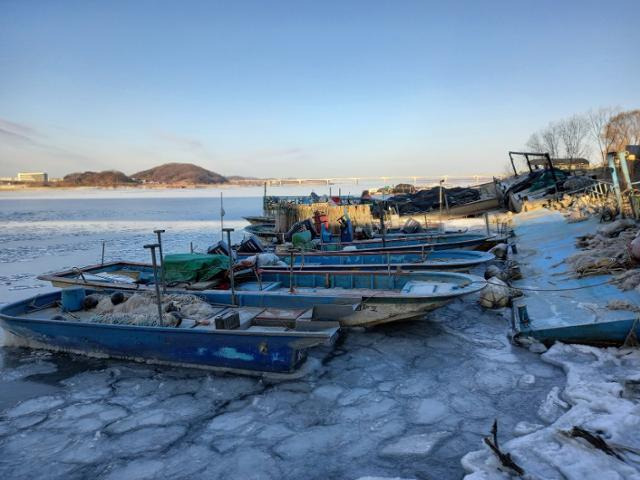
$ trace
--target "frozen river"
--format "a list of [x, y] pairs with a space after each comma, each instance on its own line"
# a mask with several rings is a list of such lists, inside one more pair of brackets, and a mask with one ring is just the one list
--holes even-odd
[[[10, 348], [0, 348], [0, 478], [204, 478], [353, 479], [364, 476], [442, 479], [463, 477], [460, 459], [467, 452], [479, 449], [495, 418], [499, 420], [502, 440], [511, 438], [517, 422], [539, 423], [538, 409], [554, 386], [564, 386], [565, 377], [560, 369], [542, 361], [538, 355], [510, 345], [506, 335], [509, 325], [503, 312], [482, 311], [474, 298], [464, 298], [430, 314], [424, 321], [390, 325], [367, 331], [348, 331], [333, 350], [314, 350], [301, 378], [284, 381], [218, 375], [204, 371], [150, 366]], [[106, 243], [106, 260], [123, 258], [146, 260], [143, 244], [153, 240], [153, 228], [166, 228], [165, 251], [187, 251], [191, 242], [201, 250], [219, 238], [219, 193], [211, 190], [181, 192], [93, 192], [50, 195], [0, 194], [0, 303], [44, 292], [50, 287], [34, 278], [40, 272], [99, 261], [102, 242]], [[226, 226], [243, 227], [241, 216], [260, 212], [259, 189], [225, 191]]]

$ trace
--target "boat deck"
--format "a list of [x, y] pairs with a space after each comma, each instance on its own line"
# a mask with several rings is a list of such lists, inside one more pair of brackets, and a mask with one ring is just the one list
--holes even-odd
[[[186, 317], [179, 326], [169, 328], [194, 330], [199, 331], [242, 331], [258, 333], [270, 333], [300, 331], [312, 332], [329, 326], [327, 322], [313, 320], [313, 309], [285, 309], [254, 307], [244, 307], [237, 309], [240, 319], [240, 326], [234, 329], [217, 329], [213, 318], [235, 310], [233, 308], [220, 306], [214, 309], [208, 319], [197, 321]], [[59, 306], [36, 310], [20, 315], [21, 318], [38, 319], [49, 319], [57, 315], [61, 315], [67, 320], [71, 322], [89, 323], [97, 325], [104, 325], [109, 323], [91, 322], [92, 318], [96, 316], [95, 311], [62, 312]]]
[[513, 257], [520, 263], [524, 279], [512, 283], [516, 287], [543, 289], [566, 289], [599, 284], [598, 286], [566, 291], [524, 291], [525, 296], [517, 302], [526, 305], [532, 329], [570, 326], [588, 323], [596, 323], [620, 320], [632, 320], [638, 317], [636, 313], [624, 310], [613, 310], [606, 308], [610, 300], [623, 300], [635, 305], [640, 305], [640, 293], [634, 290], [624, 291], [611, 284], [599, 285], [611, 279], [611, 275], [604, 275], [581, 278], [574, 278], [563, 260], [579, 251], [575, 245], [576, 237], [589, 233], [594, 233], [600, 224], [594, 219], [576, 223], [567, 223], [561, 213], [545, 210], [537, 210], [514, 217], [516, 222], [515, 229], [518, 254]]

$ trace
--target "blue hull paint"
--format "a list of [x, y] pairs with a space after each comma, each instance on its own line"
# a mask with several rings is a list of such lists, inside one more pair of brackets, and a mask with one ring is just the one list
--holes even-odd
[[[372, 271], [390, 269], [395, 270], [417, 271], [426, 270], [466, 270], [494, 259], [494, 255], [490, 253], [467, 250], [442, 250], [430, 252], [414, 252], [360, 253], [356, 252], [350, 253], [333, 252], [329, 253], [317, 253], [295, 254], [294, 259], [294, 264], [297, 269], [318, 270], [326, 271], [339, 270]], [[283, 254], [281, 259], [288, 264], [290, 263], [289, 255]], [[262, 267], [266, 270], [273, 270], [281, 267]]]
[[523, 320], [520, 311], [521, 303], [516, 303], [512, 308], [512, 327], [515, 340], [530, 337], [548, 345], [552, 344], [557, 341], [565, 343], [572, 343], [599, 346], [623, 345], [632, 333], [640, 339], [640, 319], [631, 314], [628, 319], [623, 319], [590, 323], [577, 324], [544, 328], [536, 328], [532, 326], [525, 308]]
[[524, 329], [517, 332], [516, 337], [532, 337], [544, 343], [548, 344], [557, 341], [568, 343], [575, 343], [600, 346], [607, 345], [619, 345], [623, 344], [633, 329], [636, 336], [640, 339], [640, 322], [634, 319], [586, 324], [580, 324], [562, 327], [555, 327], [536, 330]]
[[[415, 239], [427, 242], [433, 241], [437, 238], [442, 238], [444, 239], [449, 237], [462, 235], [466, 233], [466, 231], [447, 231], [443, 232], [437, 229], [432, 229], [434, 230], [414, 233], [405, 233], [398, 229], [388, 229], [384, 236], [387, 239], [402, 240], [408, 240]], [[339, 235], [332, 235], [328, 243], [340, 243], [341, 241]], [[371, 240], [381, 240], [383, 237], [382, 233], [376, 232]]]
[[399, 251], [440, 250], [462, 248], [472, 248], [477, 247], [491, 240], [491, 238], [481, 234], [461, 234], [457, 235], [450, 235], [438, 237], [420, 237], [416, 238], [386, 239], [385, 241], [378, 239], [359, 241], [347, 243], [330, 243], [321, 245], [321, 250], [326, 251], [340, 251], [347, 247], [369, 252], [384, 251]]
[[111, 357], [153, 362], [183, 364], [246, 372], [273, 372], [288, 373], [294, 371], [306, 359], [306, 349], [314, 342], [295, 334], [262, 332], [258, 333], [239, 330], [202, 331], [186, 329], [86, 323], [60, 320], [26, 318], [19, 316], [26, 313], [33, 306], [47, 305], [60, 298], [60, 291], [31, 298], [5, 306], [0, 311], [0, 324], [4, 329], [27, 342], [36, 342], [37, 346], [92, 355], [106, 355]]

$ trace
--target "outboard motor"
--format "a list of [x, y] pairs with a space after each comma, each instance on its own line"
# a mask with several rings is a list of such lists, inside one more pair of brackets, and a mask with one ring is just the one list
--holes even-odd
[[[232, 251], [230, 253], [230, 249], [226, 242], [222, 241], [220, 241], [215, 244], [211, 246], [207, 249], [207, 254], [211, 254], [224, 255], [228, 257]], [[234, 253], [234, 257], [235, 259], [235, 255]]]
[[416, 233], [420, 233], [422, 230], [421, 224], [419, 222], [412, 218], [411, 218], [406, 221], [401, 230], [402, 232], [407, 234]]
[[311, 237], [315, 239], [318, 235], [311, 219], [305, 219], [294, 224], [289, 231], [284, 234], [284, 241], [291, 242], [294, 234], [302, 231], [307, 230], [311, 232]]
[[347, 214], [338, 220], [340, 225], [340, 238], [341, 242], [353, 242], [353, 227], [350, 219]]
[[244, 237], [237, 250], [240, 253], [249, 253], [253, 254], [262, 253], [266, 251], [263, 245], [256, 235], [250, 235]]

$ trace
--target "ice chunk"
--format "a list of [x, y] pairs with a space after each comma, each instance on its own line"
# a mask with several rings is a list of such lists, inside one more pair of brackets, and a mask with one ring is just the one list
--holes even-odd
[[450, 432], [442, 431], [407, 436], [399, 439], [388, 445], [381, 450], [381, 455], [394, 457], [399, 456], [423, 456], [429, 454], [439, 442], [450, 435]]
[[491, 394], [503, 392], [512, 389], [515, 383], [512, 375], [506, 368], [497, 368], [493, 369], [483, 369], [476, 373], [475, 377], [475, 381], [478, 387]]
[[105, 478], [105, 480], [119, 480], [127, 478], [135, 479], [139, 480], [154, 479], [159, 477], [163, 471], [164, 467], [164, 463], [158, 459], [136, 459], [124, 465], [111, 471]]
[[36, 413], [49, 411], [65, 403], [62, 398], [54, 396], [44, 396], [33, 399], [27, 400], [6, 412], [6, 416], [9, 418], [13, 418], [25, 415], [30, 415]]
[[258, 439], [264, 440], [272, 442], [281, 440], [295, 433], [292, 430], [283, 425], [276, 424], [266, 426], [257, 436]]
[[338, 403], [341, 406], [346, 406], [355, 403], [362, 398], [372, 393], [371, 391], [366, 389], [360, 388], [355, 388], [348, 391], [344, 395], [339, 398]]
[[554, 422], [569, 406], [568, 404], [559, 398], [559, 387], [555, 386], [551, 390], [537, 411], [539, 418], [549, 423]]
[[379, 418], [385, 415], [397, 405], [395, 401], [387, 398], [382, 399], [373, 399], [364, 403], [360, 403], [356, 406], [351, 406], [341, 409], [340, 414], [341, 418], [347, 421], [355, 421]]
[[513, 434], [517, 436], [521, 436], [529, 434], [538, 430], [545, 427], [544, 425], [522, 421], [515, 426]]
[[371, 476], [362, 476], [364, 477], [359, 477], [355, 480], [416, 480], [402, 477], [391, 477]]
[[420, 400], [414, 403], [415, 407], [413, 418], [413, 422], [419, 424], [431, 424], [436, 422], [443, 418], [448, 412], [447, 406], [440, 401], [434, 398], [429, 398]]
[[519, 378], [518, 382], [518, 386], [522, 388], [525, 388], [530, 387], [534, 385], [536, 380], [535, 376], [531, 374], [524, 374]]
[[319, 451], [326, 455], [330, 452], [345, 446], [345, 442], [348, 437], [348, 431], [341, 425], [332, 425], [330, 426], [318, 426], [309, 428], [290, 437], [277, 444], [274, 449], [277, 454], [286, 459], [305, 458], [316, 456]]
[[186, 427], [177, 425], [165, 427], [146, 427], [125, 433], [114, 439], [113, 449], [115, 454], [121, 457], [135, 457], [144, 452], [163, 450], [165, 448], [176, 441], [186, 433]]
[[9, 369], [0, 370], [0, 381], [14, 381], [26, 378], [35, 375], [52, 373], [57, 371], [57, 366], [51, 362], [41, 361], [25, 364]]
[[255, 414], [250, 411], [238, 411], [234, 412], [224, 413], [214, 418], [207, 427], [207, 430], [212, 431], [216, 431], [229, 432], [238, 430], [255, 421]]
[[325, 385], [315, 389], [313, 392], [313, 395], [320, 398], [331, 401], [335, 401], [343, 392], [345, 390], [341, 387], [336, 385]]

